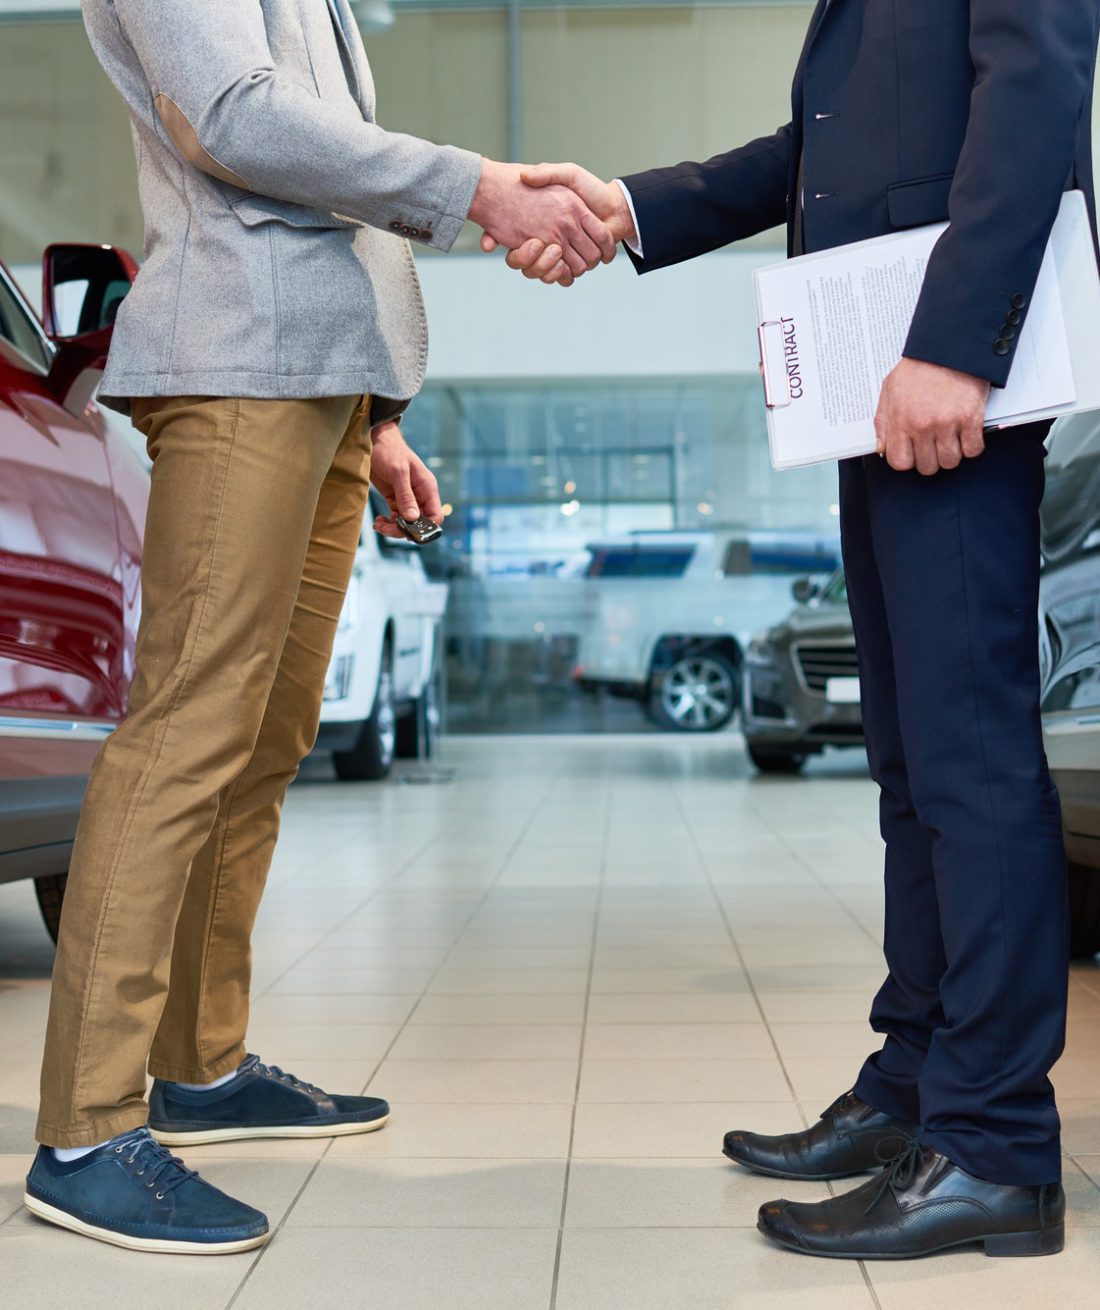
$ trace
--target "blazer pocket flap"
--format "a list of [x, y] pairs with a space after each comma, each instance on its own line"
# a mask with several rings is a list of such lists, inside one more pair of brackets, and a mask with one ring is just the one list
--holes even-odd
[[313, 229], [356, 229], [364, 225], [354, 220], [340, 217], [330, 211], [254, 194], [247, 194], [229, 200], [230, 206], [244, 224], [251, 227], [270, 222], [280, 223], [294, 228]]
[[945, 221], [949, 218], [948, 205], [954, 174], [944, 174], [938, 176], [894, 185], [887, 189], [888, 213], [892, 226], [901, 229], [923, 226]]

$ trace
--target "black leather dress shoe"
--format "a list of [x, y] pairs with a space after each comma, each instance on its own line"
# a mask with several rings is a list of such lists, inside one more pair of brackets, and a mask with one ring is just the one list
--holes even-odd
[[843, 1095], [824, 1112], [818, 1122], [808, 1129], [783, 1136], [769, 1137], [743, 1131], [731, 1131], [724, 1138], [724, 1154], [732, 1160], [758, 1173], [773, 1177], [812, 1181], [824, 1181], [842, 1178], [884, 1167], [911, 1139], [918, 1126], [893, 1118], [868, 1106], [852, 1091]]
[[1065, 1196], [1060, 1182], [1039, 1186], [1013, 1186], [991, 1183], [970, 1175], [936, 1151], [913, 1141], [878, 1179], [870, 1180], [847, 1194], [814, 1204], [779, 1201], [761, 1207], [757, 1226], [767, 1237], [796, 1252], [826, 1257], [871, 1260], [904, 1259], [928, 1255], [961, 1246], [982, 1244], [987, 1256], [1032, 1256], [1054, 1254], [1064, 1249]]

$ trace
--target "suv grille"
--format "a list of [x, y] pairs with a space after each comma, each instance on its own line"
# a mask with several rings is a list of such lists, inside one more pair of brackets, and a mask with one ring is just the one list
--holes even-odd
[[793, 652], [804, 684], [809, 690], [824, 695], [829, 677], [858, 677], [858, 670], [856, 650], [854, 645], [798, 645]]

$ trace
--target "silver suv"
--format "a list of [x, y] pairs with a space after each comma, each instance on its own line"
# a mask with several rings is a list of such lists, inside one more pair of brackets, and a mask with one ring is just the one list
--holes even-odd
[[798, 773], [809, 756], [830, 747], [857, 746], [863, 743], [856, 651], [843, 572], [838, 571], [821, 586], [808, 577], [797, 580], [791, 589], [798, 606], [781, 623], [757, 635], [746, 650], [743, 666], [743, 728], [751, 759], [760, 771], [771, 773]]

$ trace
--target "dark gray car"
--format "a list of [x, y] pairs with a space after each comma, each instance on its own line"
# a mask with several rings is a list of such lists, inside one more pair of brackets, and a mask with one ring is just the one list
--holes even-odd
[[799, 771], [809, 756], [828, 747], [859, 746], [863, 741], [856, 653], [843, 572], [837, 572], [822, 586], [804, 578], [795, 583], [792, 591], [799, 604], [783, 622], [756, 636], [746, 653], [743, 666], [743, 728], [751, 759], [762, 772], [791, 773]]

